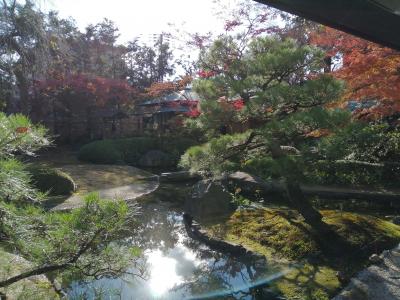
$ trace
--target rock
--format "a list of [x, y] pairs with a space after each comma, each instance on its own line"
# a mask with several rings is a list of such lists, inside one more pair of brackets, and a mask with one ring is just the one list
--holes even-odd
[[152, 175], [150, 176], [141, 178], [141, 180], [150, 181], [160, 181], [160, 176], [156, 175]]
[[246, 255], [249, 257], [254, 254], [242, 246], [216, 238], [209, 236], [207, 231], [203, 229], [198, 225], [191, 224], [192, 221], [190, 216], [186, 213], [184, 213], [184, 218], [185, 228], [188, 234], [188, 236], [205, 244], [212, 249], [223, 252], [226, 252], [236, 256], [242, 256]]
[[382, 262], [382, 258], [378, 255], [376, 254], [372, 254], [369, 258], [369, 260], [370, 262], [375, 264], [378, 263]]
[[344, 272], [340, 271], [337, 271], [336, 274], [336, 276], [341, 284], [343, 284], [347, 283], [349, 279]]
[[259, 195], [274, 194], [279, 194], [284, 191], [284, 187], [278, 182], [269, 182], [265, 181], [258, 177], [247, 173], [238, 171], [228, 176], [228, 183], [231, 188], [240, 188], [242, 193], [246, 195], [254, 195], [258, 193]]
[[349, 285], [346, 287], [336, 296], [331, 300], [356, 300], [360, 299], [365, 300], [395, 300], [400, 298], [399, 280], [396, 278], [399, 272], [400, 264], [400, 251], [399, 246], [389, 251], [384, 251], [379, 257], [377, 254], [373, 254], [374, 260], [378, 258], [384, 260], [384, 263], [375, 264], [357, 273], [355, 277], [351, 279]]
[[217, 216], [226, 215], [234, 212], [236, 208], [235, 207], [232, 202], [232, 196], [220, 182], [216, 182], [209, 180], [203, 180], [195, 184], [192, 189], [189, 195], [186, 199], [184, 208], [186, 213], [192, 216], [197, 220], [203, 220], [209, 217], [213, 217]]
[[400, 225], [400, 216], [397, 216], [392, 219], [392, 223], [397, 224], [395, 225]]
[[174, 172], [162, 173], [160, 176], [160, 181], [165, 182], [183, 182], [188, 181], [199, 180], [202, 178], [197, 174], [192, 174], [188, 171], [180, 171], [178, 172]]
[[142, 156], [140, 158], [137, 164], [141, 167], [164, 167], [173, 166], [174, 162], [169, 155], [161, 151], [157, 150], [150, 150]]

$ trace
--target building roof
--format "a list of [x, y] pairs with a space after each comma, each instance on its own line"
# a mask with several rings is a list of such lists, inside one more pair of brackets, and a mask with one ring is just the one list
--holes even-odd
[[395, 49], [400, 50], [400, 0], [255, 0], [257, 1], [288, 12], [317, 22], [349, 33], [363, 38]]
[[162, 107], [158, 109], [158, 110], [154, 112], [155, 114], [160, 113], [166, 113], [170, 112], [179, 113], [187, 113], [191, 111], [191, 109], [190, 108], [185, 106], [174, 107], [170, 107], [166, 106], [168, 107]]
[[168, 94], [163, 96], [152, 99], [147, 100], [138, 105], [145, 106], [164, 104], [180, 101], [197, 101], [199, 100], [199, 96], [193, 91], [189, 88], [186, 88], [186, 89]]

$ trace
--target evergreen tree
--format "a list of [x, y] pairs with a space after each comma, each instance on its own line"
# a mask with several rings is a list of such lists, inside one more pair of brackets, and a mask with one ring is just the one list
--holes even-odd
[[200, 118], [190, 120], [190, 125], [202, 129], [210, 140], [205, 145], [192, 148], [182, 157], [181, 164], [193, 170], [213, 175], [244, 168], [250, 162], [267, 160], [275, 178], [283, 180], [286, 188], [288, 198], [293, 207], [301, 213], [307, 223], [323, 231], [326, 227], [321, 218], [321, 214], [313, 208], [302, 192], [298, 183], [303, 175], [301, 165], [313, 157], [308, 154], [314, 142], [309, 137], [319, 131], [322, 135], [324, 130], [334, 128], [348, 120], [348, 115], [343, 113], [326, 109], [326, 104], [337, 99], [341, 95], [342, 83], [327, 75], [322, 73], [324, 65], [324, 54], [319, 48], [299, 44], [293, 40], [267, 37], [254, 39], [245, 50], [241, 50], [235, 39], [231, 37], [224, 37], [215, 41], [212, 46], [201, 54], [201, 78], [195, 84], [195, 90], [202, 97]]
[[25, 166], [21, 161], [22, 155], [33, 155], [36, 150], [50, 144], [43, 127], [34, 125], [25, 117], [21, 115], [7, 115], [0, 113], [0, 183], [0, 242], [4, 248], [28, 260], [32, 264], [29, 269], [22, 270], [19, 274], [0, 279], [0, 289], [26, 278], [36, 275], [44, 274], [50, 276], [58, 276], [77, 275], [81, 278], [100, 278], [104, 276], [117, 276], [125, 272], [130, 264], [135, 262], [138, 253], [137, 249], [117, 244], [115, 240], [123, 234], [127, 228], [128, 223], [134, 220], [132, 213], [136, 215], [136, 209], [128, 206], [125, 202], [100, 200], [98, 196], [94, 194], [87, 196], [84, 206], [69, 212], [55, 212], [43, 210], [40, 204], [41, 196], [31, 184], [31, 177]]

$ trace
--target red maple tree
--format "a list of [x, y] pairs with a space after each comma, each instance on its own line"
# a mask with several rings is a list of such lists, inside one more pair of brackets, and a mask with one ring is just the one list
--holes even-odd
[[357, 110], [357, 115], [367, 118], [377, 118], [395, 114], [400, 112], [400, 52], [368, 41], [328, 27], [322, 27], [311, 35], [311, 43], [315, 44], [327, 50], [327, 61], [332, 60], [329, 58], [337, 58], [340, 63], [333, 71], [333, 75], [345, 81], [347, 85], [346, 91], [343, 100], [358, 100], [373, 99], [378, 101], [378, 104], [370, 108]]

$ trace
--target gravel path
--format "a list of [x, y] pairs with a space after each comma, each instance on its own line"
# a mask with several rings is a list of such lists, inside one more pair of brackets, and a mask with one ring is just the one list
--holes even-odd
[[389, 300], [400, 299], [400, 244], [398, 247], [392, 250], [384, 251], [380, 256], [382, 260], [380, 263], [374, 264], [360, 272], [353, 278], [352, 278], [350, 283], [340, 294], [333, 298], [333, 300]]

